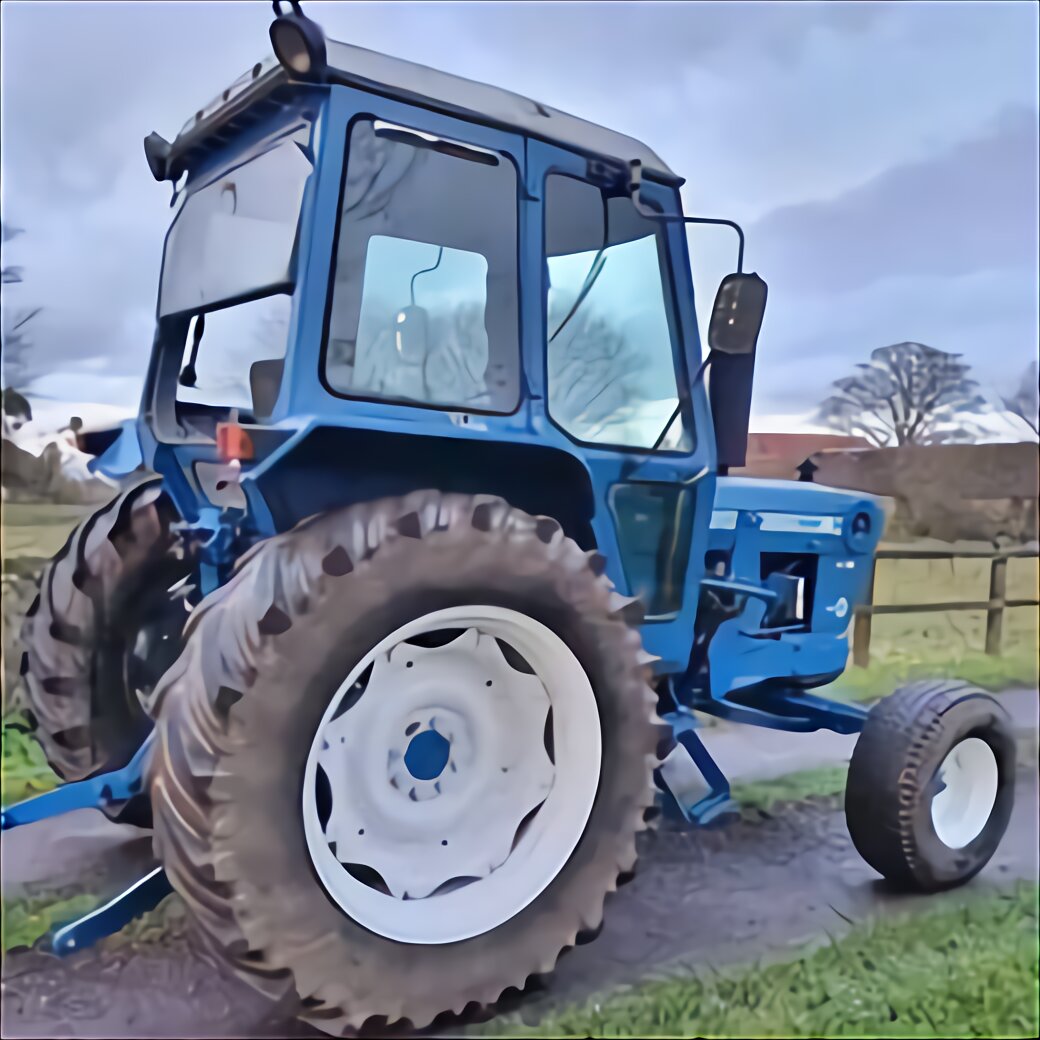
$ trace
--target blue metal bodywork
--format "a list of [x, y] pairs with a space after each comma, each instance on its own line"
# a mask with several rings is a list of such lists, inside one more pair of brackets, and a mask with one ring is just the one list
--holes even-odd
[[[275, 406], [262, 427], [278, 441], [255, 462], [243, 464], [240, 483], [248, 507], [243, 511], [214, 509], [194, 473], [197, 462], [219, 463], [215, 442], [162, 430], [156, 396], [163, 393], [153, 364], [136, 430], [145, 464], [163, 476], [168, 492], [188, 524], [233, 527], [236, 536], [211, 547], [210, 564], [219, 572], [246, 543], [270, 536], [321, 509], [413, 489], [404, 477], [397, 481], [340, 466], [330, 480], [297, 480], [289, 495], [273, 497], [310, 463], [315, 438], [349, 433], [374, 454], [389, 437], [431, 438], [447, 452], [477, 448], [493, 457], [496, 448], [531, 449], [529, 465], [512, 466], [511, 480], [536, 482], [550, 453], [584, 476], [573, 493], [587, 495], [591, 542], [606, 559], [607, 575], [621, 591], [636, 595], [643, 584], [626, 549], [612, 505], [615, 490], [625, 483], [683, 489], [693, 516], [678, 608], [647, 620], [641, 633], [647, 650], [658, 657], [657, 672], [681, 677], [690, 663], [706, 551], [727, 537], [706, 522], [711, 515], [736, 509], [742, 517], [753, 517], [756, 511], [846, 513], [858, 500], [837, 492], [814, 496], [799, 484], [756, 485], [741, 494], [739, 482], [719, 482], [726, 490], [717, 496], [712, 421], [703, 387], [695, 386], [681, 417], [695, 445], [689, 452], [664, 451], [648, 454], [579, 443], [555, 424], [546, 404], [545, 298], [542, 202], [546, 176], [557, 171], [585, 178], [589, 157], [568, 149], [402, 103], [339, 85], [322, 89], [302, 86], [300, 104], [256, 125], [192, 172], [183, 191], [205, 185], [246, 150], [299, 122], [304, 107], [312, 114], [314, 171], [303, 194], [286, 367]], [[516, 411], [508, 415], [471, 414], [391, 402], [351, 399], [331, 392], [319, 377], [335, 232], [346, 153], [347, 128], [355, 117], [375, 111], [379, 118], [507, 155], [515, 164], [525, 188], [519, 200], [519, 283], [523, 393]], [[665, 285], [680, 385], [689, 385], [701, 359], [685, 234], [680, 225], [666, 225]], [[758, 670], [782, 677], [798, 660], [796, 671], [837, 672], [839, 641], [789, 639], [758, 650]], [[677, 186], [647, 180], [642, 193], [646, 203], [673, 213], [681, 208]], [[840, 586], [851, 603], [859, 574], [827, 574], [828, 595]], [[793, 541], [787, 533], [762, 534], [762, 552]], [[753, 557], [757, 548], [743, 538], [734, 564]], [[813, 629], [835, 631], [825, 614], [818, 615]], [[204, 575], [207, 590], [220, 581], [218, 573]], [[130, 454], [122, 438], [110, 453]], [[751, 567], [744, 576], [758, 585], [761, 576]]]

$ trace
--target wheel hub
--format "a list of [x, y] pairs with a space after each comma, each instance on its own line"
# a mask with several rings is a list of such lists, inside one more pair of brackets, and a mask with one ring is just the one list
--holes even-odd
[[[381, 934], [416, 942], [451, 941], [492, 928], [526, 906], [562, 867], [584, 829], [598, 782], [600, 739], [595, 699], [584, 672], [565, 644], [547, 628], [517, 612], [488, 607], [440, 611], [396, 632], [366, 656], [337, 691], [318, 731], [308, 762], [304, 799], [304, 820], [310, 854], [329, 893], [352, 917]], [[432, 647], [407, 640], [451, 628], [446, 640]], [[570, 739], [556, 730], [561, 720], [575, 727]], [[317, 788], [327, 792], [325, 811], [318, 809]], [[500, 639], [516, 652], [511, 664], [502, 650]], [[562, 761], [560, 747], [572, 753]]]
[[430, 719], [430, 728], [419, 732], [412, 738], [403, 756], [405, 767], [414, 779], [430, 781], [438, 778], [449, 763], [451, 750], [451, 736], [443, 737], [436, 728], [436, 717]]
[[989, 744], [977, 737], [970, 737], [955, 744], [941, 764], [935, 776], [937, 790], [932, 799], [931, 812], [933, 827], [939, 839], [950, 848], [956, 849], [965, 847], [981, 834], [989, 819], [996, 801], [999, 780], [997, 760]]

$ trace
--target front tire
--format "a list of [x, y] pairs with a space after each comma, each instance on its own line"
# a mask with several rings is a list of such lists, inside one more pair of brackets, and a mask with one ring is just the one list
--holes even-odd
[[1007, 827], [1013, 806], [1015, 779], [1015, 739], [1009, 716], [991, 696], [965, 683], [954, 681], [925, 681], [905, 686], [873, 706], [850, 761], [845, 803], [847, 822], [854, 846], [873, 868], [899, 887], [931, 892], [961, 885], [976, 875], [992, 857]]
[[652, 775], [660, 733], [633, 610], [602, 575], [601, 559], [566, 538], [556, 521], [528, 516], [497, 499], [419, 492], [319, 516], [264, 544], [191, 616], [187, 648], [154, 695], [159, 740], [150, 770], [157, 853], [207, 935], [244, 976], [274, 997], [295, 990], [306, 1017], [330, 1033], [377, 1018], [426, 1026], [437, 1014], [495, 1002], [505, 989], [553, 968], [560, 951], [600, 924], [605, 896], [636, 863], [635, 838], [652, 803]]

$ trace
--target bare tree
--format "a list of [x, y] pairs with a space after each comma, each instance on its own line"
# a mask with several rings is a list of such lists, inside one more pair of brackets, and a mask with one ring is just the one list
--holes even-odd
[[[5, 305], [3, 309], [2, 343], [3, 357], [3, 386], [9, 389], [24, 385], [28, 381], [26, 359], [31, 347], [28, 331], [29, 324], [40, 312], [42, 308], [13, 308]], [[23, 271], [20, 266], [8, 264], [6, 255], [0, 274], [0, 281], [4, 286], [23, 282]], [[23, 229], [0, 223], [0, 239], [4, 244], [23, 233]]]
[[1040, 364], [1035, 360], [1025, 367], [1017, 391], [1011, 396], [1002, 399], [1007, 412], [1019, 419], [1031, 430], [1034, 436], [1040, 437], [1040, 387]]
[[946, 352], [919, 343], [905, 342], [873, 350], [869, 362], [858, 364], [854, 374], [835, 381], [833, 394], [823, 402], [818, 413], [818, 421], [842, 432], [861, 436], [879, 446], [972, 440], [976, 429], [970, 418], [991, 409], [970, 374], [970, 366], [959, 359], [961, 355]]
[[[626, 405], [630, 406], [649, 398], [642, 385], [647, 368], [645, 360], [624, 335], [609, 320], [578, 310], [566, 325], [565, 335], [549, 345], [547, 361], [552, 410], [556, 419], [570, 431], [581, 430], [583, 436], [590, 438], [602, 432]], [[568, 309], [560, 304], [558, 313], [550, 313], [549, 328], [555, 327]]]

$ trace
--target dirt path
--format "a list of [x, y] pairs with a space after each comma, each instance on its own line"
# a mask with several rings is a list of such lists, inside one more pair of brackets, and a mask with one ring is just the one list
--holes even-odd
[[[957, 899], [979, 887], [1004, 885], [1017, 878], [1037, 878], [1037, 787], [1033, 773], [1020, 774], [1015, 814], [998, 855], [969, 888], [943, 897], [898, 896], [888, 891], [851, 848], [842, 812], [833, 803], [791, 806], [756, 822], [742, 822], [720, 832], [694, 832], [666, 827], [643, 836], [640, 875], [612, 898], [605, 927], [598, 940], [564, 955], [555, 974], [502, 1006], [533, 1020], [553, 1006], [683, 966], [698, 968], [782, 955], [801, 943], [845, 932], [849, 924], [877, 913], [922, 907], [935, 898]], [[314, 1034], [210, 962], [185, 939], [183, 921], [171, 914], [172, 922], [159, 934], [116, 940], [61, 961], [39, 951], [16, 952], [5, 959], [3, 973], [3, 1037], [173, 1037], [306, 1036]]]

